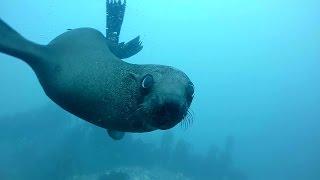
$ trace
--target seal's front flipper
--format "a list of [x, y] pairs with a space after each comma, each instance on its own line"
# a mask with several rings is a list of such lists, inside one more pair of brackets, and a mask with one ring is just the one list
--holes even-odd
[[106, 35], [109, 45], [110, 50], [119, 58], [121, 59], [125, 59], [130, 57], [136, 54], [140, 51], [141, 51], [143, 47], [139, 36], [135, 38], [127, 43], [123, 42], [119, 43], [119, 38], [124, 16], [126, 5], [126, 0], [122, 3], [121, 0], [107, 0], [107, 22]]
[[121, 32], [121, 27], [123, 22], [126, 5], [126, 1], [125, 0], [122, 4], [121, 0], [116, 0], [118, 1], [112, 0], [107, 0], [107, 21], [106, 36], [109, 41], [111, 41], [111, 43], [118, 44], [119, 40], [120, 30]]
[[143, 49], [142, 42], [141, 43], [140, 38], [139, 36], [135, 38], [127, 43], [125, 43], [123, 42], [113, 46], [109, 46], [111, 50], [117, 57], [121, 59], [125, 59], [131, 57], [139, 52]]
[[109, 128], [107, 131], [110, 137], [115, 140], [119, 140], [123, 139], [123, 138], [125, 134], [124, 132], [117, 131], [113, 130], [109, 130]]

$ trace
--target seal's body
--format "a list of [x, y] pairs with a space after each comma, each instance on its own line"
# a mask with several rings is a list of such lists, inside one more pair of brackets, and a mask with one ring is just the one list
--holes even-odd
[[[115, 139], [120, 139], [124, 136], [122, 132], [146, 132], [158, 129], [168, 129], [174, 126], [178, 123], [186, 116], [193, 97], [193, 85], [187, 76], [182, 72], [178, 70], [167, 66], [153, 65], [139, 65], [127, 63], [119, 58], [122, 54], [124, 59], [129, 57], [142, 49], [139, 40], [135, 39], [126, 44], [122, 44], [120, 48], [109, 38], [104, 37], [99, 31], [89, 28], [82, 28], [69, 31], [57, 37], [47, 45], [39, 45], [25, 39], [0, 19], [0, 52], [20, 58], [30, 65], [36, 74], [46, 94], [57, 104], [69, 112], [85, 120], [108, 130], [110, 136]], [[131, 47], [135, 47], [130, 52], [126, 51]]]
[[[47, 95], [54, 101], [68, 111], [92, 123], [102, 127], [106, 127], [123, 131], [140, 131], [137, 129], [135, 130], [126, 125], [124, 121], [127, 117], [125, 116], [130, 108], [127, 106], [136, 106], [137, 102], [131, 101], [133, 94], [130, 93], [130, 84], [122, 82], [124, 81], [128, 72], [134, 73], [135, 66], [125, 62], [116, 57], [109, 49], [105, 37], [99, 32], [93, 29], [84, 28], [70, 31], [53, 40], [47, 47], [42, 59], [48, 61], [50, 65], [45, 64], [33, 67]], [[120, 121], [124, 124], [119, 126]]]

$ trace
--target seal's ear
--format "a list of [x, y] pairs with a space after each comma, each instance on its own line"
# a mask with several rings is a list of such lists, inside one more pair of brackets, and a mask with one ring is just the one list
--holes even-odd
[[140, 76], [138, 74], [131, 72], [129, 73], [129, 77], [135, 80], [136, 81], [138, 81]]
[[124, 132], [117, 131], [108, 129], [107, 131], [109, 136], [114, 140], [119, 140], [123, 139], [123, 138], [125, 134]]

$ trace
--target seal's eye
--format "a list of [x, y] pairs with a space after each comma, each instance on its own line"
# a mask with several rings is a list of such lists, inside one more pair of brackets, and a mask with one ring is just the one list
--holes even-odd
[[152, 75], [148, 74], [146, 75], [145, 75], [141, 83], [142, 88], [144, 89], [148, 89], [152, 87], [154, 83], [154, 80]]

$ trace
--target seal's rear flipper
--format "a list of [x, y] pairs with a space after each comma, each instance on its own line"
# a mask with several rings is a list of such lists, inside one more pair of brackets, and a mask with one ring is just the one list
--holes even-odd
[[25, 61], [30, 64], [31, 63], [35, 63], [39, 61], [43, 55], [44, 51], [43, 51], [45, 47], [34, 43], [27, 40], [23, 37], [17, 32], [8, 25], [2, 20], [0, 18], [0, 52], [16, 57]]
[[123, 22], [126, 5], [126, 0], [122, 3], [121, 0], [107, 0], [107, 22], [106, 35], [109, 45], [110, 50], [119, 58], [121, 59], [125, 59], [130, 57], [136, 54], [140, 51], [141, 51], [143, 47], [139, 36], [135, 38], [127, 43], [123, 42], [119, 43], [119, 39], [121, 28]]
[[110, 137], [115, 140], [119, 140], [123, 139], [123, 138], [125, 134], [124, 132], [117, 131], [113, 130], [109, 130], [109, 128], [107, 131]]

